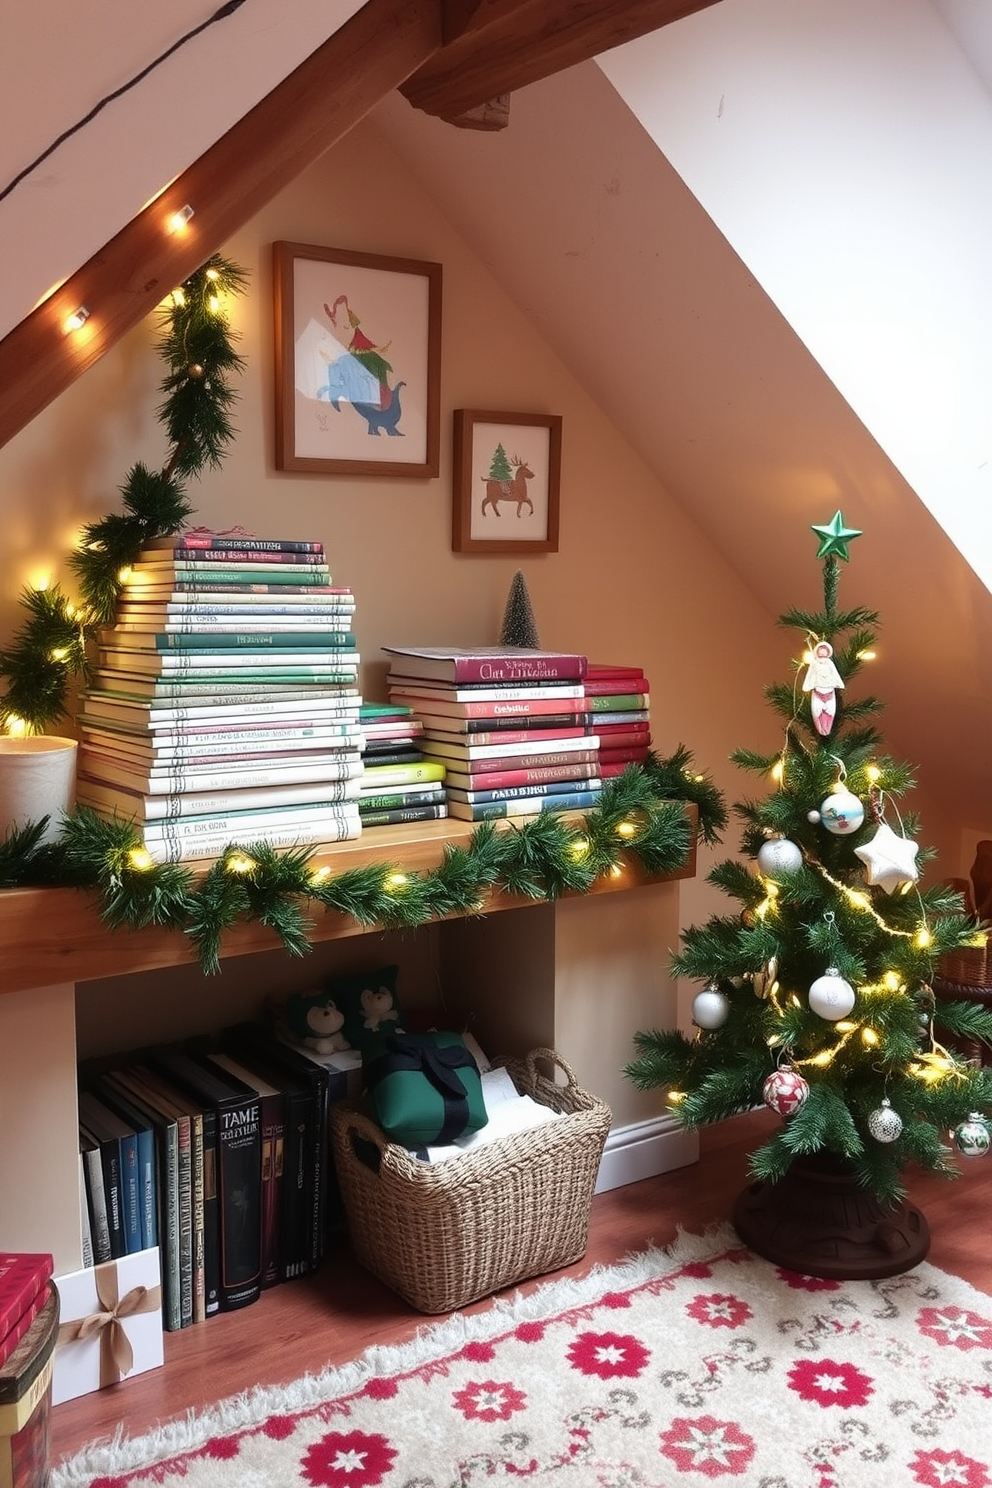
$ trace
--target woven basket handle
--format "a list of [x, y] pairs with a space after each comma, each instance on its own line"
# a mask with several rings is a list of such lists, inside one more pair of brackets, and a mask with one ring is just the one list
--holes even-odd
[[578, 1081], [572, 1069], [565, 1059], [555, 1050], [548, 1048], [537, 1048], [530, 1051], [525, 1058], [524, 1064], [528, 1071], [531, 1080], [534, 1084], [541, 1079], [547, 1079], [537, 1069], [537, 1061], [544, 1060], [558, 1067], [565, 1076], [568, 1088], [578, 1088]]
[[[417, 1166], [404, 1149], [395, 1144], [378, 1125], [358, 1110], [349, 1110], [343, 1120], [343, 1135], [358, 1159], [371, 1171], [378, 1173], [384, 1164], [389, 1170], [408, 1176]], [[356, 1144], [356, 1139], [367, 1144], [376, 1150], [374, 1166], [363, 1158]]]

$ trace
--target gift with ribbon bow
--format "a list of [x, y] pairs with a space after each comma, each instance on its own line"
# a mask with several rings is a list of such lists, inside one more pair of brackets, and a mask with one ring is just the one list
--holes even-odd
[[363, 1052], [363, 1068], [367, 1088], [379, 1125], [396, 1143], [413, 1148], [439, 1143], [449, 1143], [468, 1132], [476, 1131], [488, 1123], [478, 1066], [460, 1034], [442, 1031], [416, 1034], [397, 1033], [374, 1039]]
[[164, 1363], [161, 1309], [162, 1304], [158, 1248], [153, 1248], [58, 1278], [62, 1317], [57, 1340], [53, 1386], [53, 1404], [103, 1388]]

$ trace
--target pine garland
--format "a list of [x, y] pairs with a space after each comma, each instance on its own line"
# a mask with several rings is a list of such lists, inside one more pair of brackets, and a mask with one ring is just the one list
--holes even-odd
[[438, 868], [418, 874], [392, 863], [349, 869], [335, 876], [316, 866], [312, 850], [277, 851], [263, 844], [233, 844], [199, 877], [189, 866], [151, 864], [137, 828], [124, 821], [107, 822], [86, 807], [67, 815], [59, 842], [37, 845], [44, 822], [12, 834], [0, 848], [0, 888], [65, 885], [95, 889], [101, 897], [101, 918], [110, 929], [172, 928], [190, 940], [205, 974], [219, 972], [223, 937], [236, 924], [254, 921], [271, 927], [288, 953], [299, 956], [311, 950], [312, 912], [321, 909], [339, 912], [367, 928], [413, 928], [450, 914], [477, 915], [490, 889], [549, 903], [565, 893], [587, 893], [631, 858], [652, 874], [673, 873], [684, 864], [692, 844], [693, 827], [682, 803], [689, 798], [658, 799], [647, 772], [633, 766], [604, 785], [598, 806], [581, 818], [565, 818], [550, 811], [501, 831], [491, 821], [478, 825], [465, 848], [448, 844]]
[[0, 650], [0, 679], [6, 683], [0, 705], [0, 732], [37, 734], [53, 727], [66, 712], [70, 681], [88, 683], [90, 672], [87, 649], [95, 640], [99, 627], [111, 623], [122, 585], [121, 575], [149, 539], [181, 531], [193, 512], [180, 478], [200, 474], [206, 465], [216, 466], [235, 432], [229, 414], [236, 396], [227, 378], [244, 365], [235, 350], [225, 308], [226, 296], [243, 293], [248, 279], [241, 267], [215, 255], [183, 283], [160, 309], [162, 328], [157, 348], [170, 367], [161, 385], [165, 398], [158, 413], [174, 445], [164, 468], [156, 474], [139, 462], [131, 469], [121, 490], [123, 510], [86, 525], [68, 564], [78, 579], [80, 600], [74, 604], [58, 585], [46, 590], [24, 589], [19, 601], [27, 615], [9, 647]]

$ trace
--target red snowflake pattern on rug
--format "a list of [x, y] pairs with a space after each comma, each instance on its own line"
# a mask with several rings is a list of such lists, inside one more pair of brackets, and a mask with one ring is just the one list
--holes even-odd
[[486, 1380], [470, 1383], [454, 1395], [453, 1403], [467, 1419], [487, 1421], [508, 1420], [512, 1414], [526, 1408], [526, 1395], [509, 1383]]
[[784, 1268], [776, 1268], [776, 1273], [781, 1280], [792, 1289], [810, 1292], [829, 1291], [835, 1291], [840, 1289], [842, 1284], [839, 1280], [813, 1277]]
[[948, 1488], [949, 1484], [956, 1488], [988, 1488], [991, 1481], [988, 1466], [956, 1450], [948, 1451], [937, 1449], [928, 1450], [921, 1449], [910, 1464], [916, 1482], [927, 1488]]
[[866, 1405], [874, 1387], [869, 1377], [850, 1364], [826, 1359], [805, 1359], [794, 1364], [788, 1374], [788, 1383], [804, 1400], [826, 1406], [837, 1405], [845, 1407]]
[[586, 1332], [577, 1336], [569, 1346], [567, 1357], [573, 1366], [584, 1374], [604, 1379], [617, 1378], [636, 1378], [645, 1368], [650, 1358], [650, 1351], [633, 1336], [613, 1333], [594, 1333]]
[[661, 1435], [661, 1453], [670, 1459], [681, 1472], [697, 1472], [712, 1478], [725, 1475], [741, 1476], [755, 1454], [755, 1442], [737, 1423], [721, 1421], [709, 1415], [695, 1418], [675, 1418], [668, 1430]]
[[316, 1488], [374, 1488], [383, 1482], [395, 1459], [396, 1451], [383, 1436], [357, 1430], [347, 1433], [331, 1432], [309, 1447], [301, 1459], [302, 1479]]
[[686, 1309], [688, 1315], [697, 1321], [713, 1327], [725, 1327], [733, 1329], [740, 1327], [753, 1316], [751, 1310], [745, 1302], [731, 1294], [698, 1294]]
[[951, 1306], [941, 1309], [929, 1307], [921, 1310], [918, 1317], [919, 1330], [942, 1346], [951, 1346], [964, 1350], [979, 1348], [992, 1349], [992, 1322], [973, 1312]]

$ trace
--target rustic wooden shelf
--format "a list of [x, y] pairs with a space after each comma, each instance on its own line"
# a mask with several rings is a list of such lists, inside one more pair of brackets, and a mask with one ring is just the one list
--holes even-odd
[[[0, 994], [196, 963], [196, 952], [182, 932], [171, 929], [111, 930], [101, 920], [98, 897], [88, 889], [52, 888], [0, 890]], [[467, 847], [475, 828], [472, 824], [449, 821], [372, 829], [357, 841], [327, 846], [314, 856], [314, 867], [328, 866], [334, 874], [374, 864], [389, 863], [406, 872], [430, 871], [440, 865], [446, 845]], [[695, 872], [694, 841], [684, 866], [669, 875], [647, 875], [633, 856], [626, 859], [620, 874], [597, 881], [591, 893], [604, 894], [691, 877]], [[280, 949], [281, 941], [271, 929], [253, 922], [234, 927], [223, 939], [222, 956], [236, 956]], [[316, 943], [365, 934], [370, 928], [334, 911], [325, 911], [317, 906], [309, 938]], [[534, 900], [491, 891], [483, 897], [480, 913], [485, 914], [532, 905]], [[695, 822], [695, 809], [687, 806], [687, 812]], [[512, 829], [512, 823], [500, 822], [500, 828]]]

